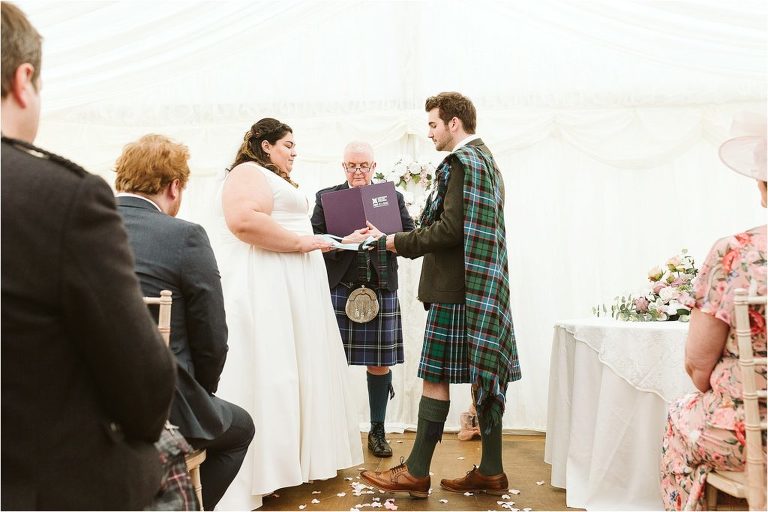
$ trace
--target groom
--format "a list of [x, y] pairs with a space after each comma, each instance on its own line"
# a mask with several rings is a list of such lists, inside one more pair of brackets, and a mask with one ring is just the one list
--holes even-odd
[[500, 495], [508, 490], [508, 481], [502, 465], [502, 420], [508, 383], [521, 378], [509, 303], [509, 285], [504, 216], [504, 189], [501, 175], [488, 148], [475, 133], [476, 109], [470, 100], [457, 92], [445, 92], [427, 99], [425, 108], [428, 113], [428, 134], [438, 151], [451, 151], [436, 170], [437, 193], [427, 204], [421, 218], [421, 228], [411, 232], [387, 235], [386, 249], [409, 258], [424, 257], [418, 295], [429, 312], [418, 374], [423, 380], [423, 392], [419, 407], [416, 439], [408, 459], [402, 464], [384, 472], [362, 471], [361, 478], [380, 489], [408, 493], [413, 497], [427, 498], [430, 487], [430, 463], [436, 444], [440, 440], [449, 409], [449, 383], [471, 383], [482, 435], [482, 454], [480, 464], [461, 478], [441, 481], [441, 488], [454, 492], [483, 492]]

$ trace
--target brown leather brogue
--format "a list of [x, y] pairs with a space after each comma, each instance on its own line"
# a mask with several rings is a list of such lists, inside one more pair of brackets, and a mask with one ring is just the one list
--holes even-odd
[[464, 477], [456, 479], [441, 479], [441, 488], [451, 492], [462, 493], [469, 492], [478, 493], [483, 492], [494, 495], [504, 495], [508, 490], [508, 480], [506, 474], [502, 472], [498, 475], [486, 476], [480, 473], [476, 465], [472, 470], [468, 471]]
[[410, 474], [406, 465], [401, 456], [401, 464], [383, 472], [363, 471], [360, 475], [362, 480], [381, 490], [392, 492], [408, 492], [411, 497], [416, 498], [428, 498], [431, 480], [429, 475], [422, 478], [416, 477]]

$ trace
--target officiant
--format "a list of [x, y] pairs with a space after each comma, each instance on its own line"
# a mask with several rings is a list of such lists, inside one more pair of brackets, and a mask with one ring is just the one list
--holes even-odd
[[[384, 243], [374, 244], [373, 249], [339, 250], [324, 253], [332, 300], [348, 364], [366, 366], [371, 426], [368, 437], [368, 448], [376, 457], [392, 457], [392, 450], [385, 438], [384, 425], [388, 399], [394, 397], [390, 367], [404, 362], [404, 353], [400, 306], [397, 296], [398, 282], [397, 256], [385, 250]], [[311, 221], [315, 234], [327, 234], [326, 220], [321, 197], [326, 193], [370, 185], [376, 168], [372, 146], [367, 142], [353, 141], [345, 147], [342, 165], [346, 179], [344, 183], [319, 190]], [[403, 195], [396, 191], [403, 231], [414, 230], [414, 222], [407, 211]], [[366, 226], [362, 225], [343, 239], [343, 243], [360, 243], [368, 237]], [[365, 304], [363, 317], [358, 314], [347, 315], [356, 308], [356, 303]]]

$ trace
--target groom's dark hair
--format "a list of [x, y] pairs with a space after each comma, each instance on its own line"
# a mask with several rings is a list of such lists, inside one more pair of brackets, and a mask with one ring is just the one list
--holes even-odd
[[442, 92], [437, 95], [430, 97], [426, 100], [425, 107], [426, 113], [437, 107], [440, 119], [446, 124], [454, 117], [458, 118], [462, 123], [465, 132], [469, 134], [474, 134], [476, 127], [476, 110], [470, 99], [457, 92]]

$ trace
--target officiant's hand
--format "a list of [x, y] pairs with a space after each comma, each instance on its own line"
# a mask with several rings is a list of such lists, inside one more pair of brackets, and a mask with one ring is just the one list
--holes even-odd
[[367, 240], [370, 235], [368, 226], [354, 231], [348, 235], [343, 238], [341, 242], [345, 244], [359, 244]]
[[367, 235], [375, 237], [373, 238], [377, 240], [382, 236], [384, 236], [384, 233], [383, 233], [371, 223], [368, 221], [366, 221], [368, 230], [368, 231]]

